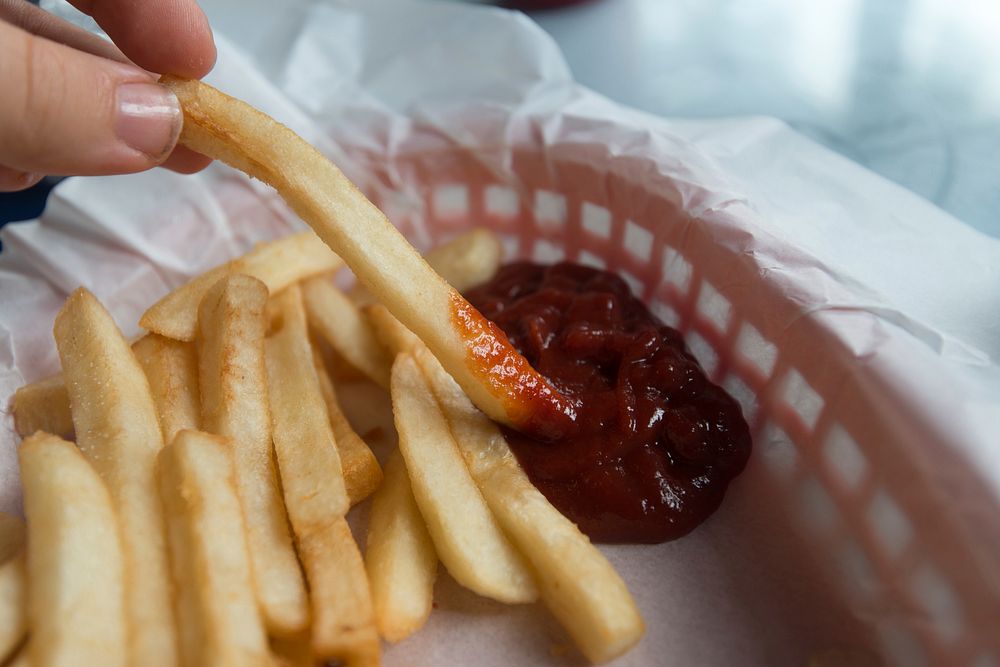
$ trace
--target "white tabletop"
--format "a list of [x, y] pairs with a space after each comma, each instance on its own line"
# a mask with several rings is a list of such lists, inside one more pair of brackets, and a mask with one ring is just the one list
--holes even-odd
[[559, 43], [578, 81], [615, 100], [662, 116], [708, 118], [751, 115], [774, 115], [814, 139], [919, 194], [984, 233], [1000, 238], [1000, 2], [992, 0], [597, 0], [573, 7], [530, 13]]

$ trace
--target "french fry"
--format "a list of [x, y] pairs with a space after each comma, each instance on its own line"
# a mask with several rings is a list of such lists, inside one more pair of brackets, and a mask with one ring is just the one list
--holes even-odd
[[404, 353], [425, 347], [419, 338], [410, 331], [381, 304], [375, 303], [365, 307], [364, 312], [372, 326], [373, 332], [378, 340], [395, 355]]
[[206, 431], [232, 438], [236, 485], [247, 527], [254, 587], [267, 625], [272, 634], [292, 635], [308, 627], [309, 615], [305, 585], [289, 532], [273, 457], [271, 422], [264, 348], [268, 289], [261, 281], [246, 275], [237, 274], [223, 278], [206, 293], [200, 305], [197, 343], [202, 404], [202, 420]]
[[[15, 428], [19, 436], [24, 438], [38, 431], [42, 431], [68, 437], [73, 434], [73, 424], [68, 394], [62, 372], [47, 378], [23, 386], [16, 391], [11, 403], [11, 407], [15, 421]], [[142, 335], [132, 343], [133, 351], [143, 342], [147, 335]]]
[[430, 250], [426, 256], [427, 263], [446, 281], [460, 293], [486, 282], [495, 274], [501, 265], [503, 252], [499, 238], [491, 231], [481, 228], [476, 228]]
[[302, 282], [302, 292], [309, 323], [342, 357], [372, 380], [384, 388], [388, 387], [391, 361], [383, 348], [374, 337], [370, 324], [357, 307], [332, 282], [328, 276], [318, 276]]
[[70, 412], [69, 399], [61, 374], [23, 386], [16, 391], [11, 401], [11, 410], [13, 414], [16, 432], [22, 437], [26, 437], [39, 430], [64, 436], [70, 436], [73, 432], [73, 424]]
[[25, 544], [25, 525], [19, 518], [0, 512], [0, 663], [9, 658], [25, 637], [27, 627], [26, 614], [26, 578], [24, 548]]
[[[425, 256], [426, 261], [434, 271], [460, 293], [484, 283], [494, 275], [501, 265], [503, 250], [500, 240], [492, 231], [482, 228], [475, 228], [431, 249]], [[369, 291], [360, 283], [356, 283], [348, 293], [352, 301], [360, 308], [375, 302]]]
[[309, 633], [296, 636], [280, 638], [274, 637], [270, 638], [270, 647], [274, 662], [277, 667], [315, 667], [312, 654]]
[[51, 665], [115, 667], [128, 664], [125, 604], [125, 568], [119, 527], [109, 492], [98, 475], [73, 444], [44, 433], [39, 433], [22, 442], [19, 451], [25, 510], [28, 522], [28, 614], [31, 631], [30, 661], [33, 666]]
[[346, 487], [352, 506], [357, 504], [373, 493], [383, 481], [382, 470], [374, 454], [362, 438], [356, 433], [344, 414], [338, 402], [335, 387], [318, 352], [314, 347], [314, 361], [320, 388], [329, 416], [343, 471]]
[[534, 486], [521, 468], [498, 427], [477, 410], [429, 351], [422, 349], [414, 355], [444, 413], [469, 469], [494, 515], [507, 535], [527, 558], [536, 574], [542, 600], [568, 631], [587, 658], [595, 663], [606, 662], [626, 652], [639, 641], [645, 630], [641, 615], [624, 583], [612, 566], [569, 519], [565, 518]]
[[543, 601], [572, 637], [583, 654], [594, 664], [608, 662], [626, 653], [641, 639], [645, 631], [644, 621], [628, 589], [614, 568], [577, 527], [554, 508], [521, 470], [510, 467], [499, 467], [483, 478], [482, 487], [498, 520], [510, 538], [528, 559], [537, 575]]
[[155, 485], [155, 458], [163, 443], [156, 410], [145, 374], [110, 315], [89, 291], [80, 288], [69, 297], [56, 318], [54, 332], [69, 395], [78, 446], [107, 484], [121, 524], [125, 569], [126, 610], [130, 661], [148, 666], [177, 664], [175, 619], [172, 611], [162, 507]]
[[397, 355], [392, 369], [391, 394], [400, 451], [405, 461], [414, 496], [440, 559], [455, 580], [476, 593], [507, 603], [531, 602], [537, 598], [537, 588], [527, 564], [501, 531], [472, 478], [431, 390], [411, 354]]
[[266, 342], [266, 357], [273, 426], [273, 436], [287, 512], [309, 586], [312, 617], [312, 650], [316, 658], [342, 660], [351, 665], [378, 664], [379, 646], [372, 615], [370, 595], [361, 557], [344, 517], [350, 505], [339, 456], [319, 384], [300, 291], [296, 284], [274, 297], [275, 329]]
[[390, 222], [337, 168], [294, 132], [252, 107], [198, 81], [165, 76], [160, 80], [178, 96], [185, 116], [180, 143], [203, 154], [221, 160], [273, 186], [285, 200], [345, 262], [359, 279], [397, 318], [427, 344], [478, 407], [497, 420], [514, 426], [537, 425], [532, 418], [543, 412], [556, 418], [566, 413], [565, 399], [511, 346], [505, 335], [485, 320], [457, 291], [439, 277]]
[[[487, 281], [493, 277], [499, 268], [502, 260], [502, 248], [496, 235], [486, 229], [474, 229], [432, 249], [425, 257], [433, 269], [459, 291], [464, 291]], [[422, 341], [389, 312], [384, 305], [377, 303], [367, 303], [361, 308], [375, 336], [384, 347], [388, 348], [393, 355], [424, 348]]]
[[10, 657], [21, 644], [27, 634], [26, 564], [24, 554], [19, 554], [0, 566], [0, 663]]
[[[499, 267], [501, 256], [499, 240], [490, 230], [474, 229], [432, 249], [425, 257], [434, 270], [460, 291], [473, 287], [489, 279]], [[16, 420], [19, 435], [25, 436], [42, 426], [57, 426], [62, 423], [67, 433], [73, 431], [68, 401], [61, 374], [25, 386], [18, 390], [14, 401], [15, 417], [22, 413], [21, 421]], [[146, 339], [170, 340], [154, 334], [141, 338], [133, 344], [133, 350], [146, 370], [154, 392], [154, 399], [159, 404], [154, 380], [144, 362], [143, 345], [151, 351], [155, 348]], [[178, 428], [164, 430], [165, 440], [182, 428], [197, 428], [197, 423], [186, 423]], [[327, 277], [317, 276], [305, 281], [304, 285], [316, 282], [328, 282]], [[360, 326], [369, 334], [371, 329], [363, 322]], [[388, 362], [385, 363], [386, 379], [388, 372]], [[412, 340], [420, 340], [410, 333]], [[388, 314], [383, 305], [380, 310]], [[279, 245], [283, 240], [270, 245]]]
[[311, 644], [312, 652], [317, 661], [334, 660], [342, 662], [351, 667], [366, 667], [380, 664], [380, 645], [374, 621], [370, 590], [362, 557], [345, 518], [333, 518], [327, 525], [305, 530], [295, 529], [298, 548], [309, 582], [313, 617]]
[[7, 662], [3, 663], [5, 667], [31, 667], [29, 660], [29, 650], [27, 645], [23, 645]]
[[[426, 399], [431, 394], [425, 393], [419, 411], [423, 413], [420, 418], [410, 417], [413, 426], [409, 426], [418, 440], [422, 435], [428, 438], [433, 438], [438, 448], [446, 453], [424, 454], [423, 459], [430, 459], [441, 463], [447, 461], [452, 463], [450, 474], [442, 473], [428, 475], [427, 485], [432, 492], [437, 482], [444, 479], [460, 479], [464, 482], [462, 492], [467, 498], [478, 494], [467, 471], [461, 469], [461, 459], [457, 452], [449, 430], [432, 399]], [[421, 341], [380, 304], [370, 304], [365, 310], [373, 325], [375, 333], [387, 348], [397, 355], [397, 364], [402, 359], [409, 359], [408, 354], [426, 348]], [[502, 553], [510, 550], [507, 540], [492, 526], [493, 518], [483, 504], [483, 499], [479, 497], [478, 502], [452, 501], [454, 506], [463, 508], [463, 512], [454, 512], [452, 519], [464, 516], [466, 508], [475, 506], [478, 510], [478, 518], [484, 525], [489, 526], [487, 530], [501, 546], [498, 550]], [[396, 404], [400, 394], [407, 394], [402, 400], [413, 400], [413, 392], [428, 391], [418, 383], [416, 387], [402, 388], [393, 391], [393, 409], [396, 414], [397, 430], [400, 434], [400, 451], [406, 452], [411, 444], [409, 434], [403, 435], [408, 429], [407, 424], [400, 422], [407, 407]], [[442, 552], [442, 560], [456, 579], [471, 589], [481, 592], [464, 581], [461, 577], [461, 572], [470, 571], [475, 573], [474, 556], [458, 554], [458, 563], [450, 564]], [[441, 526], [437, 530], [440, 541], [452, 535], [459, 535], [463, 532]], [[434, 510], [429, 508], [423, 512], [430, 528]], [[380, 596], [387, 595], [382, 588], [376, 588], [375, 580], [373, 575], [373, 592]], [[377, 515], [374, 506], [371, 521], [374, 528]], [[441, 508], [436, 513], [446, 516], [447, 508]], [[514, 569], [521, 571], [526, 571], [519, 563]], [[429, 427], [428, 422], [434, 424], [436, 428]], [[415, 376], [412, 380], [423, 380]], [[458, 465], [454, 464], [457, 455]], [[436, 540], [435, 545], [442, 549]], [[429, 504], [431, 499], [423, 501]], [[455, 558], [449, 551], [450, 558]], [[429, 420], [428, 414], [434, 418]], [[452, 570], [453, 566], [459, 573]]]
[[480, 490], [503, 529], [535, 568], [543, 600], [570, 632], [586, 656], [594, 662], [604, 662], [624, 653], [640, 639], [644, 631], [642, 619], [623, 582], [605, 558], [573, 524], [559, 513], [530, 482], [519, 466], [496, 425], [474, 407], [459, 387], [424, 346], [380, 304], [365, 308], [382, 343], [398, 353], [413, 352], [447, 418], [453, 435]]
[[10, 562], [23, 551], [26, 537], [24, 523], [20, 518], [0, 511], [0, 565]]
[[273, 298], [279, 315], [279, 328], [266, 340], [266, 362], [274, 445], [287, 512], [297, 537], [302, 529], [327, 525], [331, 518], [345, 515], [350, 506], [340, 459], [319, 385], [299, 288], [295, 284]]
[[196, 350], [192, 344], [174, 340], [151, 333], [132, 344], [132, 350], [146, 375], [157, 411], [164, 441], [169, 443], [179, 430], [199, 428], [199, 399]]
[[[364, 381], [370, 381], [368, 377], [351, 364], [341, 355], [324, 341], [318, 340], [315, 336], [312, 338], [314, 346], [318, 347], [324, 359], [324, 363], [328, 368], [329, 373], [335, 384], [343, 382], [350, 383], [358, 383]], [[372, 383], [376, 388], [379, 385]]]
[[370, 515], [365, 560], [372, 597], [376, 623], [381, 636], [391, 642], [398, 642], [420, 629], [426, 621], [431, 611], [438, 558], [411, 489], [404, 462], [398, 450], [390, 456], [385, 469], [385, 479], [374, 497]]
[[342, 261], [311, 232], [307, 231], [274, 241], [260, 244], [244, 256], [212, 269], [166, 295], [144, 313], [139, 323], [145, 329], [176, 340], [191, 341], [196, 335], [198, 306], [206, 292], [222, 278], [229, 275], [244, 274], [260, 279], [273, 294], [308, 276], [335, 271], [342, 266]]
[[396, 433], [389, 394], [373, 383], [369, 382], [362, 382], [342, 386], [337, 394], [338, 404], [351, 425], [375, 451], [381, 449], [388, 451], [396, 447]]
[[231, 452], [235, 444], [227, 438], [185, 429], [159, 454], [158, 482], [167, 520], [174, 579], [177, 585], [181, 652], [184, 665], [224, 666], [271, 665], [263, 622], [254, 594], [250, 562], [250, 552], [241, 505], [236, 490]]
[[[493, 277], [500, 266], [502, 255], [502, 248], [496, 235], [485, 229], [475, 229], [459, 236], [452, 240], [433, 249], [425, 257], [433, 269], [460, 292], [483, 283]], [[426, 347], [421, 340], [392, 315], [386, 307], [379, 303], [367, 303], [362, 309], [375, 336], [383, 346], [389, 349], [393, 355]]]

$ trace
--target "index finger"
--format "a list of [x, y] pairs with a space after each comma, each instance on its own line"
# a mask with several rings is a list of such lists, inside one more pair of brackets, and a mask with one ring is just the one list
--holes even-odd
[[142, 2], [131, 0], [70, 0], [71, 4], [94, 19], [128, 58], [141, 67], [152, 72], [174, 74], [199, 79], [211, 70], [216, 60], [216, 48], [208, 20], [195, 0], [149, 0]]

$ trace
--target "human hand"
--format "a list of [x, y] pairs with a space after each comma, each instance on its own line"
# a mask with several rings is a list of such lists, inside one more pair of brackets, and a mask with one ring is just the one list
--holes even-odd
[[0, 191], [20, 190], [35, 184], [45, 175], [96, 175], [138, 172], [159, 165], [188, 174], [204, 168], [211, 160], [176, 145], [183, 120], [178, 101], [168, 89], [156, 83], [156, 73], [169, 73], [191, 78], [202, 78], [213, 67], [217, 53], [208, 21], [194, 0], [69, 0], [77, 8], [93, 17], [113, 40], [113, 44], [35, 7], [24, 0], [0, 0]]

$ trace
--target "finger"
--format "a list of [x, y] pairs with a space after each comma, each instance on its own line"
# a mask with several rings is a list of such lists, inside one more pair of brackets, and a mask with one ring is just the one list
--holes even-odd
[[139, 171], [160, 164], [172, 151], [180, 131], [182, 119], [177, 99], [170, 91], [154, 82], [148, 74], [132, 66], [100, 58], [30, 34], [11, 25], [0, 23], [0, 44], [4, 44], [4, 56], [0, 61], [0, 82], [4, 103], [0, 105], [0, 162], [20, 171], [57, 174], [103, 174]]
[[0, 19], [16, 26], [30, 33], [100, 57], [123, 62], [129, 61], [114, 44], [107, 40], [61, 19], [24, 0], [0, 0]]
[[192, 174], [202, 170], [212, 162], [211, 158], [206, 157], [183, 146], [177, 146], [173, 152], [161, 166], [176, 172], [184, 174]]
[[44, 175], [27, 172], [22, 171], [0, 166], [0, 192], [13, 192], [29, 188], [41, 181]]
[[139, 66], [153, 72], [174, 74], [199, 79], [210, 71], [216, 60], [216, 50], [211, 30], [206, 17], [194, 0], [146, 0], [140, 3], [133, 0], [69, 0], [79, 10], [93, 17], [124, 53]]

